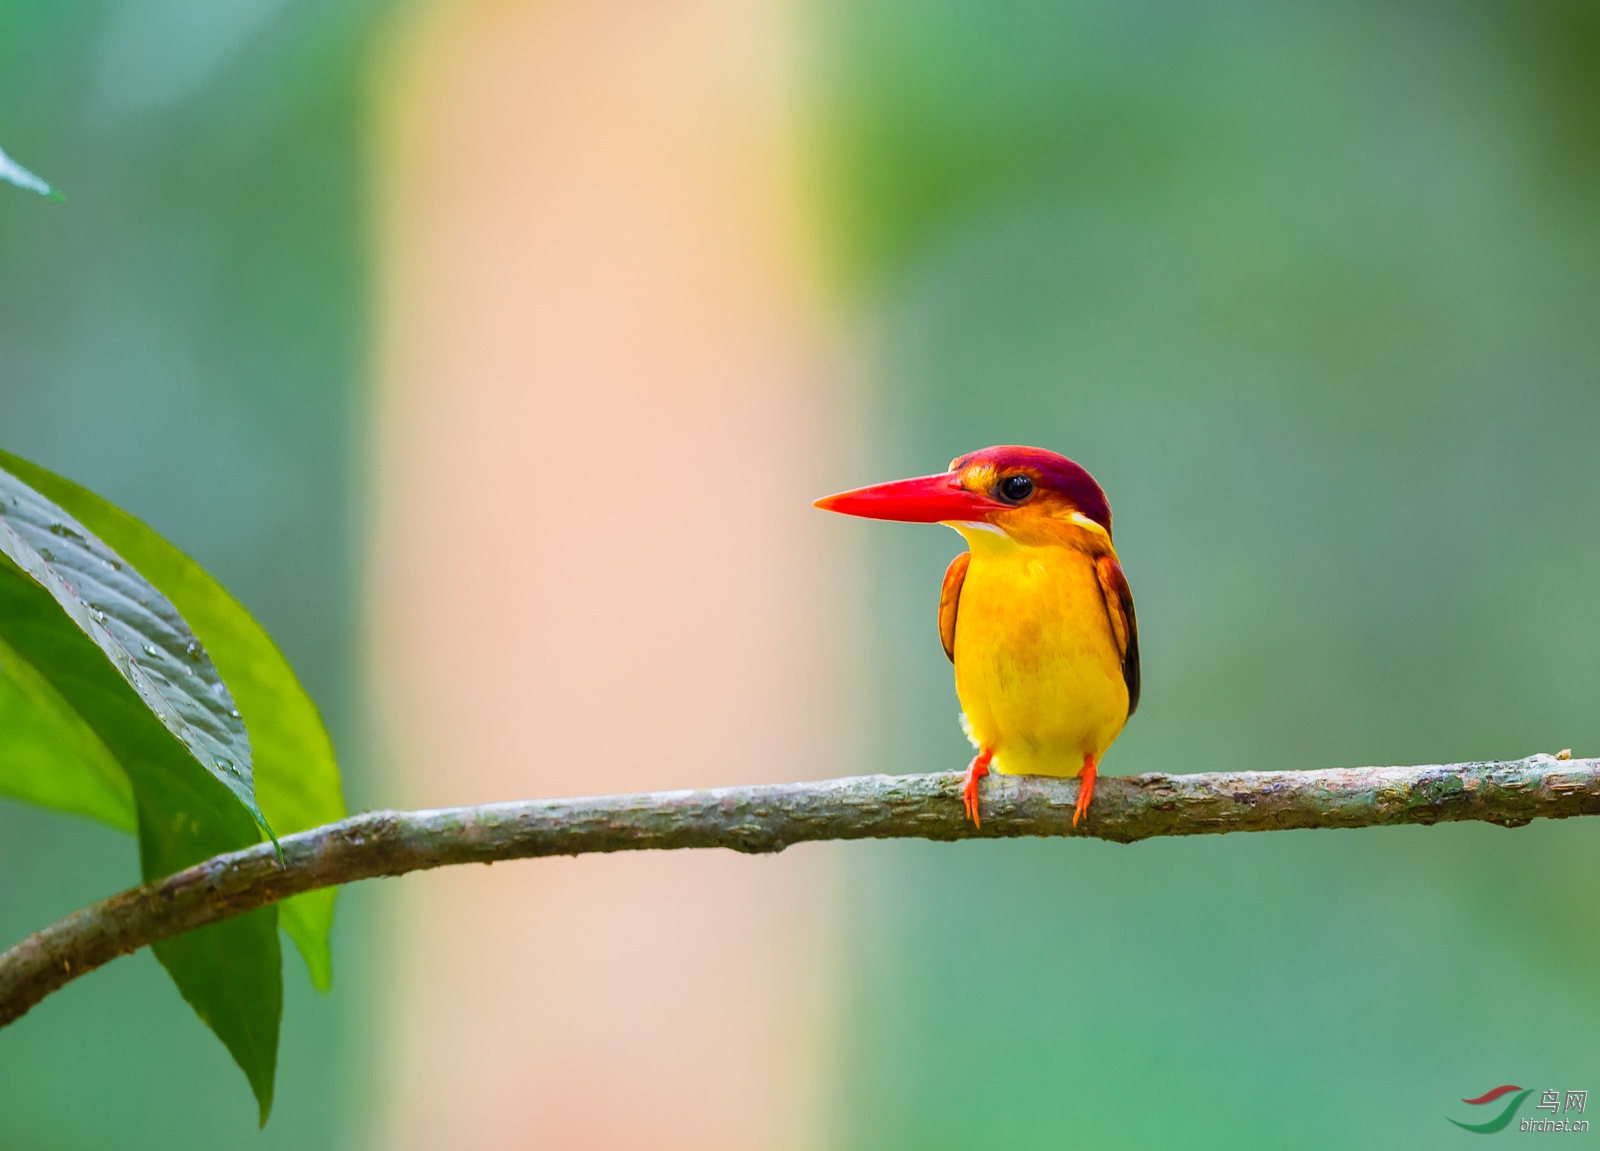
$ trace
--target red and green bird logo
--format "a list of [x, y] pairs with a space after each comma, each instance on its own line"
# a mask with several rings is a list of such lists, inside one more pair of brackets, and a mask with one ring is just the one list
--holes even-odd
[[1532, 1093], [1532, 1089], [1523, 1089], [1515, 1085], [1501, 1085], [1475, 1098], [1461, 1100], [1470, 1105], [1486, 1105], [1512, 1093], [1517, 1093], [1498, 1115], [1488, 1121], [1477, 1124], [1465, 1123], [1452, 1118], [1450, 1122], [1468, 1131], [1487, 1134], [1498, 1132], [1508, 1126], [1521, 1104]]

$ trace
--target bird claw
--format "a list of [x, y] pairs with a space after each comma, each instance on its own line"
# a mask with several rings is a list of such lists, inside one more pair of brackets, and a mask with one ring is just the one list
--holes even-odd
[[1073, 827], [1076, 828], [1080, 820], [1086, 813], [1093, 796], [1097, 774], [1097, 764], [1087, 757], [1078, 777], [1080, 784], [1072, 822]]
[[979, 812], [978, 780], [989, 773], [989, 765], [993, 757], [993, 750], [980, 750], [968, 766], [962, 793], [965, 815], [972, 820], [975, 826], [982, 827]]

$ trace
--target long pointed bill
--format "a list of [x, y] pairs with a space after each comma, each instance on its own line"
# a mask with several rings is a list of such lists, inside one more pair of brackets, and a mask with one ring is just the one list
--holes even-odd
[[814, 506], [825, 510], [873, 519], [920, 523], [957, 522], [984, 522], [989, 513], [1009, 506], [963, 488], [955, 473], [942, 474], [890, 482], [828, 496], [816, 501]]

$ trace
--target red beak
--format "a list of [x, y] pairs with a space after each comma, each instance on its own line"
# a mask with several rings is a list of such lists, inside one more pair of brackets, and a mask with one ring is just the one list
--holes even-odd
[[814, 506], [826, 510], [873, 519], [922, 523], [957, 521], [984, 522], [991, 511], [1006, 509], [1007, 505], [968, 490], [961, 485], [956, 473], [948, 473], [889, 482], [828, 496], [816, 501]]

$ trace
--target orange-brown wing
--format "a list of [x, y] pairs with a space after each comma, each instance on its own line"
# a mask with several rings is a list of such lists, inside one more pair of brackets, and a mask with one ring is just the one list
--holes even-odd
[[959, 599], [971, 556], [969, 552], [962, 552], [952, 560], [944, 576], [939, 605], [938, 619], [940, 636], [944, 651], [949, 659], [954, 663], [954, 650]]
[[1136, 616], [1132, 594], [1124, 574], [1117, 560], [1111, 556], [1101, 556], [1095, 564], [1112, 630], [1123, 659], [1123, 671], [1129, 699], [1128, 714], [1133, 715], [1139, 700], [1141, 679]]

